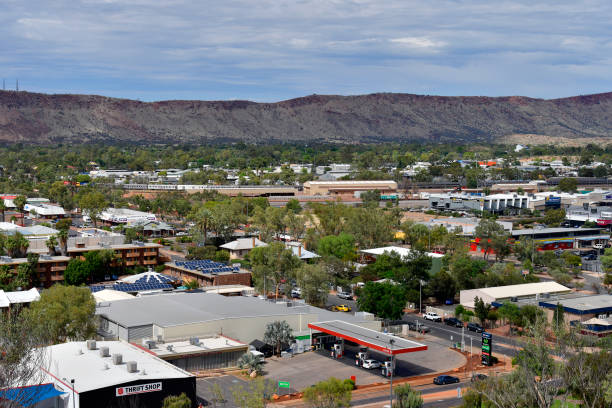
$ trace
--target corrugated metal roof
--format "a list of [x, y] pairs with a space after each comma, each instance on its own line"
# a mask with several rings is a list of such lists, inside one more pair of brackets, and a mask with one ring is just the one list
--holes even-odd
[[570, 292], [572, 290], [556, 282], [549, 281], [547, 282], [541, 282], [512, 285], [476, 289], [495, 299], [515, 297], [534, 296], [537, 294]]

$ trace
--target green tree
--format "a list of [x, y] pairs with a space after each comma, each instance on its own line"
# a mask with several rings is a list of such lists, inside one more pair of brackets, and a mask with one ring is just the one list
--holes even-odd
[[320, 307], [324, 307], [326, 302], [329, 291], [329, 287], [331, 283], [331, 277], [327, 271], [319, 264], [303, 264], [297, 271], [297, 282], [302, 291], [302, 295], [306, 302], [311, 305]]
[[281, 353], [281, 346], [290, 344], [294, 340], [293, 331], [290, 325], [286, 321], [282, 320], [268, 323], [265, 330], [264, 337], [263, 341], [268, 344], [273, 345], [275, 349], [280, 356]]
[[53, 235], [49, 237], [50, 238], [46, 241], [46, 245], [49, 251], [49, 255], [54, 256], [56, 253], [56, 247], [58, 246], [57, 235]]
[[95, 302], [90, 290], [85, 287], [55, 285], [48, 289], [43, 290], [39, 301], [31, 303], [30, 307], [23, 311], [34, 323], [37, 328], [48, 337], [50, 342], [54, 344], [70, 341], [84, 340], [92, 337], [96, 333], [95, 310]]
[[282, 243], [274, 242], [265, 247], [257, 247], [250, 251], [249, 256], [252, 266], [255, 285], [258, 289], [268, 291], [270, 286], [274, 288], [276, 297], [278, 297], [278, 290], [282, 281], [293, 277], [296, 270], [301, 264], [299, 258], [294, 255], [292, 251], [287, 249]]
[[286, 205], [285, 206], [286, 210], [290, 211], [295, 214], [301, 213], [302, 209], [299, 200], [295, 199], [289, 199]]
[[444, 302], [449, 299], [454, 299], [455, 295], [457, 292], [457, 285], [454, 279], [446, 270], [441, 270], [435, 274], [429, 282], [427, 286], [429, 293], [435, 297], [439, 302]]
[[406, 383], [398, 386], [394, 389], [394, 393], [396, 396], [396, 400], [393, 404], [393, 408], [422, 408], [424, 403], [423, 399], [420, 392], [413, 390], [410, 384]]
[[476, 316], [480, 321], [480, 322], [483, 327], [486, 327], [486, 320], [488, 316], [491, 309], [491, 305], [489, 304], [485, 304], [485, 303], [481, 298], [475, 297], [474, 300], [474, 304], [475, 306], [474, 311]]
[[388, 283], [367, 282], [364, 287], [359, 289], [357, 302], [360, 310], [372, 313], [381, 318], [395, 320], [400, 319], [403, 315], [403, 311], [406, 306], [407, 300], [406, 291], [400, 285]]
[[483, 218], [475, 229], [475, 237], [480, 240], [479, 245], [484, 251], [484, 259], [486, 259], [491, 251], [494, 251], [496, 255], [496, 261], [504, 258], [509, 252], [509, 245], [508, 241], [509, 235], [504, 230], [503, 226], [492, 220], [486, 219]]
[[191, 408], [192, 404], [191, 399], [184, 393], [182, 393], [178, 396], [172, 395], [168, 396], [163, 400], [162, 404], [162, 408]]
[[563, 306], [559, 303], [558, 302], [553, 313], [552, 319], [552, 323], [551, 321], [553, 327], [557, 332], [561, 330], [564, 326], [564, 310]]
[[39, 286], [40, 283], [39, 276], [36, 270], [38, 263], [39, 255], [34, 253], [27, 254], [27, 262], [20, 264], [17, 268], [16, 285], [23, 288], [30, 288], [35, 286]]
[[6, 206], [4, 201], [5, 200], [0, 198], [0, 213], [1, 215], [0, 222], [5, 222], [5, 216]]
[[91, 191], [82, 195], [79, 200], [79, 205], [83, 213], [88, 215], [94, 223], [94, 227], [97, 227], [97, 222], [99, 219], [100, 215], [108, 206], [108, 202], [105, 195], [99, 191]]
[[14, 234], [6, 238], [5, 243], [6, 249], [10, 257], [15, 258], [24, 258], [27, 254], [27, 250], [29, 246], [29, 241], [19, 232], [15, 232]]
[[64, 279], [67, 284], [75, 286], [80, 286], [86, 283], [88, 278], [92, 275], [92, 271], [88, 262], [78, 259], [71, 259], [68, 264], [64, 273]]
[[558, 187], [560, 191], [571, 193], [575, 192], [577, 188], [577, 182], [575, 178], [564, 178], [559, 181]]
[[352, 386], [340, 380], [333, 377], [331, 377], [327, 380], [318, 382], [318, 383], [304, 390], [304, 395], [303, 397], [309, 407], [316, 408], [332, 408], [349, 407], [350, 405], [352, 394]]
[[238, 385], [231, 390], [234, 398], [235, 406], [239, 408], [265, 408], [272, 394], [276, 388], [272, 382], [260, 377], [248, 382], [246, 387], [242, 385]]
[[241, 369], [247, 370], [247, 372], [250, 376], [254, 371], [257, 375], [262, 374], [263, 368], [263, 362], [260, 357], [248, 352], [241, 356], [238, 360], [238, 367]]
[[355, 256], [355, 247], [356, 249], [355, 238], [351, 235], [346, 233], [342, 233], [338, 235], [332, 235], [326, 236], [320, 239], [317, 249], [320, 256], [333, 256], [341, 260], [347, 261], [354, 260]]
[[551, 209], [546, 211], [544, 216], [543, 221], [547, 226], [552, 227], [557, 227], [564, 221], [566, 217], [566, 213], [565, 209], [562, 208], [558, 209]]
[[380, 200], [381, 195], [379, 190], [372, 190], [368, 191], [362, 192], [360, 197], [362, 201], [364, 207], [370, 208], [374, 208], [378, 207]]

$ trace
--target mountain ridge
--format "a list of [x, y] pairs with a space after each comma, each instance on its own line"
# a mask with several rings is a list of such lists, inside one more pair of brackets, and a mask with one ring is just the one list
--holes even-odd
[[437, 96], [396, 93], [376, 93], [364, 95], [311, 95], [277, 102], [176, 100], [149, 102], [92, 95], [50, 94], [10, 91], [0, 91], [0, 142], [46, 144], [63, 142], [72, 143], [211, 143], [243, 141], [249, 143], [298, 142], [361, 143], [422, 141], [443, 142], [503, 142], [512, 134], [533, 134], [570, 139], [609, 138], [612, 133], [612, 92], [553, 99], [542, 99], [519, 96], [488, 97], [484, 96]]

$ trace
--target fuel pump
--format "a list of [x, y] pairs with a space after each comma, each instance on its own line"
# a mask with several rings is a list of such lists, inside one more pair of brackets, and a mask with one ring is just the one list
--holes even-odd
[[358, 366], [362, 366], [364, 361], [368, 359], [369, 355], [368, 348], [362, 347], [359, 351], [356, 356], [355, 364]]
[[344, 343], [343, 341], [339, 341], [333, 345], [332, 352], [331, 354], [333, 358], [337, 358], [337, 359], [341, 358], [344, 354]]
[[391, 356], [391, 358], [384, 362], [382, 367], [381, 372], [384, 377], [391, 377], [392, 373], [395, 369], [395, 361]]

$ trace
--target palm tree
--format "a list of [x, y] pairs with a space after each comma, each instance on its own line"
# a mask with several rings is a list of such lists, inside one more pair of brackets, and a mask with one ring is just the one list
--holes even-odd
[[6, 239], [6, 248], [9, 256], [15, 258], [25, 257], [29, 246], [29, 242], [20, 232], [15, 232], [15, 234], [11, 236]]
[[201, 286], [197, 280], [198, 279], [191, 279], [184, 282], [184, 285], [188, 290], [197, 289]]
[[254, 372], [258, 374], [258, 375], [262, 373], [262, 369], [263, 363], [260, 357], [248, 352], [241, 356], [238, 360], [238, 365], [240, 369], [246, 369], [249, 375], [250, 375]]
[[0, 209], [1, 217], [0, 222], [5, 222], [5, 214], [6, 206], [4, 200], [5, 199], [0, 198]]
[[60, 244], [60, 251], [63, 256], [67, 256], [67, 248], [68, 234], [68, 230], [62, 229], [56, 234]]
[[13, 202], [22, 215], [22, 226], [23, 224], [23, 211], [25, 206], [27, 202], [27, 198], [23, 195], [18, 195], [13, 201]]
[[56, 235], [53, 235], [49, 237], [50, 238], [46, 241], [46, 245], [49, 250], [49, 255], [54, 256], [56, 253], [55, 247], [56, 248], [58, 244], [57, 237]]

